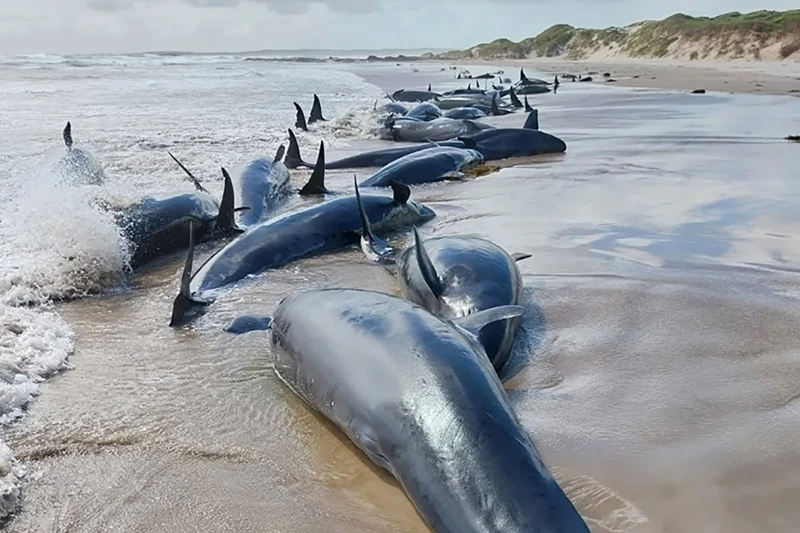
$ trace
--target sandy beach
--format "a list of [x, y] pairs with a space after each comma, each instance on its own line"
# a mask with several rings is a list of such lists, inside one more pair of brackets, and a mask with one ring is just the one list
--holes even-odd
[[[486, 63], [503, 67], [526, 68], [557, 74], [571, 73], [592, 76], [596, 84], [609, 83], [604, 74], [609, 73], [617, 85], [629, 87], [652, 88], [693, 91], [697, 89], [718, 92], [800, 96], [800, 61], [699, 61], [655, 60], [615, 58], [573, 61], [556, 59], [504, 60], [487, 60]], [[517, 74], [506, 71], [507, 75], [517, 80]], [[474, 64], [480, 60], [470, 60]]]

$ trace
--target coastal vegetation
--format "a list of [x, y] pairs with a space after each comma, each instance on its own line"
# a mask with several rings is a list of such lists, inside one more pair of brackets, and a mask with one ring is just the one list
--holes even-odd
[[734, 12], [712, 17], [694, 17], [679, 13], [659, 21], [644, 21], [624, 27], [612, 27], [604, 29], [583, 29], [564, 24], [552, 26], [538, 35], [515, 42], [504, 38], [480, 44], [465, 50], [447, 52], [438, 55], [438, 59], [521, 59], [543, 57], [556, 57], [566, 59], [582, 59], [602, 57], [670, 58], [681, 59], [789, 59], [800, 60], [800, 10], [778, 11], [763, 10], [745, 14]]

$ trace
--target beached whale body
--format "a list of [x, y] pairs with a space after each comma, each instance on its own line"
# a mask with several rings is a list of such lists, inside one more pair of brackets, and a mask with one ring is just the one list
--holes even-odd
[[442, 146], [435, 146], [406, 155], [385, 166], [370, 177], [360, 183], [360, 187], [388, 187], [393, 182], [411, 185], [440, 181], [450, 178], [458, 178], [463, 177], [463, 171], [483, 163], [484, 159], [479, 151], [472, 149], [466, 149]]
[[499, 160], [514, 157], [524, 157], [565, 152], [567, 147], [564, 141], [550, 134], [538, 130], [538, 111], [534, 109], [529, 113], [527, 120], [522, 128], [497, 128], [458, 138], [468, 147], [478, 150], [487, 161]]
[[[373, 234], [367, 217], [359, 204], [362, 227], [361, 247], [368, 259], [390, 266], [399, 280], [403, 293], [408, 300], [421, 305], [437, 316], [446, 320], [455, 319], [506, 305], [519, 305], [522, 298], [522, 279], [516, 262], [531, 257], [528, 253], [510, 255], [500, 247], [488, 240], [472, 236], [447, 236], [430, 239], [423, 243], [414, 227], [414, 243], [399, 253]], [[519, 317], [495, 321], [480, 330], [478, 338], [493, 366], [499, 372], [508, 360], [519, 324]]]
[[282, 163], [285, 147], [281, 146], [273, 159], [259, 158], [252, 161], [246, 165], [239, 177], [240, 189], [240, 201], [249, 209], [239, 214], [239, 224], [244, 227], [248, 227], [262, 221], [272, 213], [289, 193], [290, 178], [288, 168]]
[[[356, 196], [345, 196], [281, 215], [250, 228], [211, 257], [192, 275], [193, 250], [190, 248], [183, 274], [180, 293], [174, 300], [171, 326], [183, 324], [200, 310], [199, 306], [209, 303], [202, 293], [225, 286], [267, 269], [281, 267], [293, 261], [339, 250], [359, 242], [361, 224]], [[363, 196], [367, 216], [377, 232], [386, 233], [411, 225], [421, 224], [435, 218], [434, 211], [409, 199], [411, 191], [406, 185], [392, 184], [393, 197], [375, 195]]]
[[[370, 151], [330, 162], [325, 162], [325, 169], [369, 168], [376, 167], [382, 167], [389, 164], [406, 155], [426, 149], [437, 145], [430, 143], [395, 147]], [[314, 169], [318, 166], [303, 160], [295, 134], [289, 129], [290, 142], [285, 162], [288, 168], [294, 168], [305, 167]], [[447, 146], [459, 148], [465, 148], [464, 142], [459, 141], [439, 142], [437, 146]]]
[[67, 122], [65, 129], [63, 131], [63, 137], [66, 148], [66, 153], [59, 161], [56, 167], [56, 171], [61, 173], [68, 183], [83, 185], [99, 185], [104, 183], [107, 179], [102, 165], [85, 149], [75, 146], [72, 138], [71, 123]]
[[417, 102], [427, 102], [442, 96], [440, 93], [429, 91], [424, 91], [412, 90], [408, 91], [404, 89], [400, 89], [392, 94], [391, 97], [393, 101], [410, 103]]
[[504, 389], [474, 333], [492, 321], [519, 316], [524, 310], [518, 307], [502, 307], [464, 318], [458, 325], [439, 319], [420, 306], [386, 294], [352, 289], [327, 289], [290, 295], [281, 302], [273, 317], [242, 317], [227, 329], [235, 334], [269, 327], [275, 371], [282, 381], [312, 408], [334, 423], [375, 463], [392, 473], [433, 532], [441, 533], [590, 533], [584, 521], [543, 463], [536, 448], [509, 405]]
[[448, 111], [444, 114], [444, 118], [448, 118], [460, 120], [466, 119], [473, 120], [486, 117], [488, 115], [482, 110], [475, 107], [460, 107]]
[[405, 114], [403, 118], [410, 119], [415, 119], [426, 122], [440, 118], [442, 115], [441, 109], [432, 103], [423, 103], [414, 107]]
[[468, 136], [487, 129], [493, 129], [493, 126], [474, 121], [441, 118], [428, 122], [417, 122], [401, 120], [388, 120], [385, 128], [391, 139], [400, 142], [437, 142], [451, 140], [461, 136]]

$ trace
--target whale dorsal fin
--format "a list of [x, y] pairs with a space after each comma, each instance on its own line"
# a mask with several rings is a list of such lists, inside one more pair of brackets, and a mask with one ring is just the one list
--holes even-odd
[[63, 137], [65, 144], [68, 149], [73, 146], [73, 141], [71, 129], [71, 123], [68, 121], [63, 131]]
[[294, 102], [294, 105], [296, 109], [296, 122], [295, 126], [299, 129], [307, 132], [308, 130], [307, 124], [306, 122], [305, 115], [301, 107], [298, 103]]
[[324, 183], [325, 179], [325, 152], [324, 141], [321, 141], [316, 164], [307, 184], [298, 193], [303, 196], [310, 195], [325, 194], [329, 192], [326, 188]]
[[477, 149], [477, 142], [474, 138], [468, 137], [458, 137], [457, 140], [461, 141], [465, 146], [466, 148], [471, 149]]
[[179, 293], [176, 297], [173, 303], [173, 309], [169, 326], [174, 327], [181, 325], [187, 312], [194, 307], [207, 305], [211, 302], [201, 300], [193, 297], [190, 286], [192, 274], [194, 251], [194, 223], [190, 220], [189, 227], [189, 248], [186, 260], [182, 274]]
[[484, 327], [493, 323], [503, 320], [515, 318], [522, 316], [526, 311], [524, 307], [515, 305], [506, 305], [492, 308], [451, 320], [452, 323], [477, 338]]
[[539, 130], [538, 111], [537, 109], [532, 109], [529, 114], [528, 118], [526, 120], [525, 124], [523, 125], [523, 129]]
[[188, 176], [195, 186], [197, 190], [208, 193], [208, 191], [204, 188], [200, 182], [192, 173], [188, 168], [183, 165], [181, 161], [180, 161], [172, 154], [168, 151], [167, 153], [179, 166]]
[[516, 262], [518, 262], [532, 257], [532, 255], [531, 254], [519, 253], [515, 253], [511, 255], [512, 259]]
[[530, 105], [527, 96], [525, 96], [524, 101], [525, 112], [529, 112], [533, 111], [533, 109]]
[[369, 220], [361, 198], [356, 176], [354, 174], [354, 182], [355, 192], [361, 225], [361, 233], [360, 242], [361, 248], [365, 255], [370, 261], [381, 262], [390, 262], [394, 260], [395, 250], [387, 243], [373, 234]]
[[[226, 235], [236, 232], [239, 233], [245, 231], [236, 225], [234, 214], [237, 210], [234, 208], [235, 200], [235, 195], [232, 180], [224, 166], [221, 170], [224, 178], [224, 185], [222, 198], [219, 205], [219, 210], [216, 221], [216, 229]], [[245, 208], [239, 208], [238, 210], [242, 210], [249, 209], [249, 206]]]
[[278, 149], [273, 160], [274, 163], [280, 162], [283, 158], [285, 153], [285, 146], [281, 144]]
[[287, 168], [294, 169], [303, 166], [310, 166], [302, 160], [298, 142], [296, 137], [293, 131], [290, 129], [288, 130], [289, 136], [289, 147], [286, 155], [285, 164]]
[[415, 252], [418, 266], [425, 281], [431, 291], [437, 299], [441, 298], [444, 292], [444, 288], [433, 264], [415, 227], [413, 227]]
[[267, 316], [249, 315], [244, 315], [237, 318], [223, 330], [229, 333], [239, 335], [254, 331], [265, 331], [269, 329], [273, 321], [272, 317]]
[[529, 80], [528, 79], [524, 72], [524, 70], [522, 67], [520, 70], [520, 82], [524, 82]]
[[491, 113], [494, 117], [500, 115], [499, 106], [498, 108], [497, 99], [497, 93], [495, 93], [492, 98], [491, 109]]
[[312, 107], [308, 123], [311, 124], [320, 121], [326, 121], [322, 113], [322, 108], [320, 100], [317, 94], [314, 94], [314, 98]]
[[392, 179], [393, 180], [389, 180], [390, 186], [393, 191], [393, 197], [396, 202], [402, 204], [406, 204], [410, 196], [411, 192], [410, 188], [406, 185], [398, 182]]
[[513, 88], [512, 86], [509, 90], [509, 94], [512, 104], [515, 108], [519, 108], [523, 107], [523, 105], [518, 98], [517, 94], [516, 93]]

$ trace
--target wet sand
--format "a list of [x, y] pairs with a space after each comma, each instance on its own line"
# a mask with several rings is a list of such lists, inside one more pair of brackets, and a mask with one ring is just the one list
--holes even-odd
[[[796, 147], [777, 138], [777, 133], [800, 124], [800, 100], [762, 96], [709, 95], [702, 101], [690, 95], [581, 86], [538, 101], [543, 127], [568, 141], [568, 153], [539, 159], [464, 183], [444, 183], [415, 188], [411, 196], [434, 207], [439, 217], [420, 228], [422, 236], [476, 233], [533, 258], [521, 262], [528, 310], [505, 376], [512, 405], [555, 475], [595, 533], [787, 532], [800, 522], [800, 445], [800, 357], [800, 278], [800, 188], [795, 179]], [[225, 292], [193, 330], [171, 330], [166, 325], [184, 255], [168, 257], [139, 276], [132, 292], [62, 304], [57, 309], [76, 331], [74, 369], [45, 384], [26, 421], [9, 432], [8, 442], [31, 467], [22, 513], [6, 527], [9, 532], [348, 532], [359, 531], [421, 533], [428, 531], [396, 483], [288, 391], [273, 374], [265, 335], [231, 337], [220, 329], [239, 313], [269, 313], [286, 293], [318, 287], [358, 287], [397, 293], [397, 283], [385, 269], [368, 263], [355, 248], [262, 274]], [[398, 86], [397, 72], [382, 69], [368, 75], [382, 87]], [[331, 189], [349, 189], [352, 171], [329, 173]], [[366, 147], [355, 142], [347, 151], [330, 150], [331, 160]], [[492, 119], [501, 124], [522, 123], [523, 115]], [[446, 72], [422, 74], [445, 85]], [[296, 174], [292, 182], [300, 186], [308, 173]], [[746, 122], [748, 131], [728, 127]], [[205, 246], [198, 262], [214, 248]]]
[[710, 61], [682, 62], [670, 60], [628, 60], [622, 59], [577, 61], [537, 59], [533, 60], [496, 61], [492, 60], [485, 63], [506, 68], [506, 76], [518, 79], [517, 69], [522, 67], [552, 74], [572, 73], [578, 75], [592, 75], [593, 83], [608, 84], [607, 79], [602, 74], [609, 73], [617, 85], [626, 87], [653, 88], [690, 91], [698, 89], [718, 92], [800, 96], [800, 62]]

